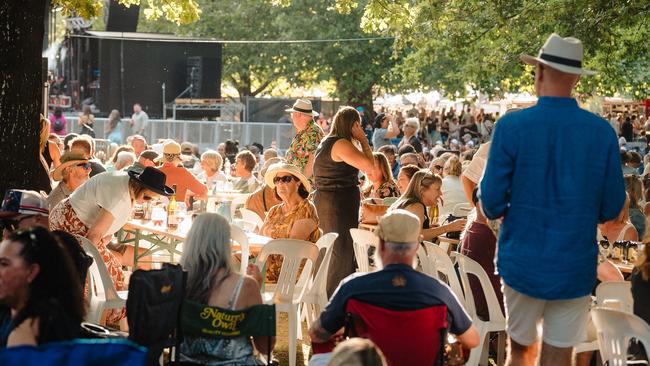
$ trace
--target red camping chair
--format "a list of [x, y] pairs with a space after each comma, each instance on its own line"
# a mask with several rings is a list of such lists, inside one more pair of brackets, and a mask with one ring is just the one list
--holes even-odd
[[389, 310], [353, 299], [347, 301], [346, 336], [367, 338], [373, 341], [382, 351], [390, 366], [407, 365], [411, 366], [424, 365], [443, 365], [445, 339], [447, 332], [447, 309], [445, 305], [438, 305], [416, 310], [402, 311]]

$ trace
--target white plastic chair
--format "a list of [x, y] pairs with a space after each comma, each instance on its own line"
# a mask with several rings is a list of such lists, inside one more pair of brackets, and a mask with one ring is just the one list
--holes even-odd
[[[455, 254], [459, 269], [460, 275], [466, 295], [465, 298], [466, 309], [472, 318], [474, 324], [479, 332], [480, 340], [479, 347], [472, 349], [468, 361], [465, 365], [472, 366], [479, 365], [479, 361], [484, 361], [481, 363], [487, 365], [487, 361], [489, 342], [488, 333], [493, 332], [504, 332], [506, 325], [505, 317], [503, 313], [491, 282], [487, 274], [480, 264], [468, 257], [459, 253]], [[476, 276], [479, 280], [482, 291], [488, 307], [489, 320], [487, 321], [481, 319], [476, 315], [475, 296], [469, 282], [469, 274]], [[505, 340], [502, 333], [499, 337], [498, 364], [501, 364], [505, 354]]]
[[263, 221], [258, 214], [251, 210], [242, 207], [241, 209], [240, 207], [240, 212], [245, 223], [250, 223], [254, 224], [254, 228], [250, 231], [254, 231], [257, 232], [262, 226], [263, 225]]
[[319, 251], [324, 250], [323, 258], [317, 271], [313, 278], [309, 282], [300, 300], [302, 309], [301, 321], [304, 317], [310, 327], [328, 303], [328, 298], [326, 290], [327, 277], [333, 248], [333, 244], [339, 233], [329, 233], [322, 236], [315, 244], [318, 247]]
[[616, 281], [614, 282], [603, 282], [598, 285], [596, 289], [596, 301], [598, 306], [623, 311], [632, 314], [633, 312], [633, 299], [631, 291], [631, 281]]
[[[598, 285], [596, 289], [596, 302], [597, 306], [626, 312], [633, 314], [633, 300], [631, 292], [631, 282], [627, 281], [613, 281], [611, 282], [603, 282]], [[576, 353], [580, 353], [590, 351], [595, 351], [599, 349], [598, 344], [598, 339], [592, 341], [581, 343], [575, 346]]]
[[373, 232], [366, 230], [354, 228], [349, 230], [353, 241], [353, 246], [358, 268], [358, 272], [370, 272], [370, 268], [368, 256], [368, 249], [372, 246], [377, 246], [379, 239]]
[[599, 349], [603, 362], [611, 366], [620, 366], [627, 365], [627, 355], [628, 345], [631, 338], [635, 338], [643, 345], [646, 350], [650, 350], [650, 327], [644, 320], [633, 314], [617, 310], [597, 307], [591, 310], [591, 316], [597, 332]]
[[231, 240], [239, 244], [241, 253], [240, 264], [240, 273], [245, 275], [249, 259], [250, 254], [250, 250], [249, 246], [248, 239], [245, 232], [239, 227], [235, 225], [230, 225], [231, 229]]
[[430, 242], [425, 241], [423, 244], [426, 250], [426, 254], [430, 262], [435, 273], [434, 277], [443, 280], [439, 274], [443, 274], [446, 278], [446, 282], [457, 297], [461, 305], [465, 306], [465, 295], [460, 284], [460, 282], [452, 261], [446, 250]]
[[100, 324], [104, 311], [114, 309], [120, 309], [125, 307], [128, 291], [117, 291], [103, 258], [94, 244], [84, 237], [76, 236], [81, 244], [85, 252], [93, 258], [93, 262], [88, 271], [89, 297], [89, 308], [86, 320], [91, 323]]
[[269, 255], [274, 254], [282, 255], [283, 260], [277, 284], [273, 293], [264, 293], [263, 296], [265, 303], [272, 303], [276, 305], [276, 312], [287, 312], [289, 321], [289, 362], [290, 366], [296, 366], [296, 345], [298, 337], [301, 336], [299, 317], [299, 307], [300, 301], [307, 286], [304, 286], [300, 292], [295, 294], [297, 276], [300, 265], [304, 258], [307, 260], [303, 268], [310, 276], [319, 254], [318, 247], [311, 242], [292, 239], [275, 239], [266, 244], [262, 249], [257, 260], [257, 264], [262, 271]]

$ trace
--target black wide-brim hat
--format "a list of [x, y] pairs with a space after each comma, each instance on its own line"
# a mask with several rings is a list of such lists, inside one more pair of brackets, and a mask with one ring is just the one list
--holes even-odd
[[166, 185], [166, 175], [161, 171], [153, 167], [147, 167], [139, 174], [135, 171], [128, 171], [129, 176], [134, 179], [147, 188], [161, 195], [170, 196], [174, 194], [174, 190]]

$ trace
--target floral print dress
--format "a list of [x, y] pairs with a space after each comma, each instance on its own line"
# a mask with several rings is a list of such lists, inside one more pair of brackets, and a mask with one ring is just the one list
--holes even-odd
[[[289, 238], [294, 223], [299, 220], [306, 219], [312, 219], [316, 222], [316, 227], [307, 240], [311, 242], [316, 242], [320, 237], [320, 232], [318, 228], [319, 221], [315, 207], [312, 202], [307, 199], [303, 199], [295, 208], [288, 212], [283, 212], [286, 203], [281, 203], [272, 207], [268, 213], [260, 232], [264, 235], [274, 239], [283, 238]], [[277, 282], [280, 272], [282, 264], [282, 256], [278, 255], [270, 255], [266, 263], [266, 276], [267, 282]]]

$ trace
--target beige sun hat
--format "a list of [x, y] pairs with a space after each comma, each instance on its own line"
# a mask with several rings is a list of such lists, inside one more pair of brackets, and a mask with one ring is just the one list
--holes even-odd
[[88, 162], [88, 158], [85, 158], [84, 154], [77, 151], [70, 150], [63, 154], [60, 159], [61, 163], [57, 168], [52, 171], [51, 176], [54, 181], [61, 181], [63, 178], [63, 170], [68, 167], [78, 164]]
[[311, 191], [311, 186], [307, 178], [303, 174], [297, 166], [291, 164], [283, 163], [276, 163], [269, 166], [264, 177], [266, 183], [270, 188], [275, 188], [275, 184], [273, 180], [277, 174], [282, 173], [288, 173], [299, 179], [304, 186], [307, 192]]
[[181, 145], [176, 142], [172, 140], [167, 140], [163, 145], [162, 153], [155, 162], [162, 163], [178, 163], [182, 162], [181, 151]]
[[396, 209], [389, 212], [381, 217], [378, 221], [378, 225], [375, 230], [375, 234], [386, 242], [401, 244], [419, 243], [421, 227], [419, 218], [415, 214], [403, 209]]
[[285, 109], [285, 112], [296, 112], [308, 115], [315, 117], [319, 116], [319, 112], [313, 111], [312, 104], [310, 100], [302, 99], [297, 99], [293, 106], [294, 107], [288, 108], [290, 109]]
[[563, 38], [554, 32], [549, 37], [546, 42], [541, 48], [537, 57], [526, 55], [520, 55], [520, 59], [524, 62], [533, 65], [541, 63], [562, 72], [581, 75], [595, 75], [596, 71], [587, 70], [582, 68], [583, 54], [583, 44], [578, 38], [568, 37]]

